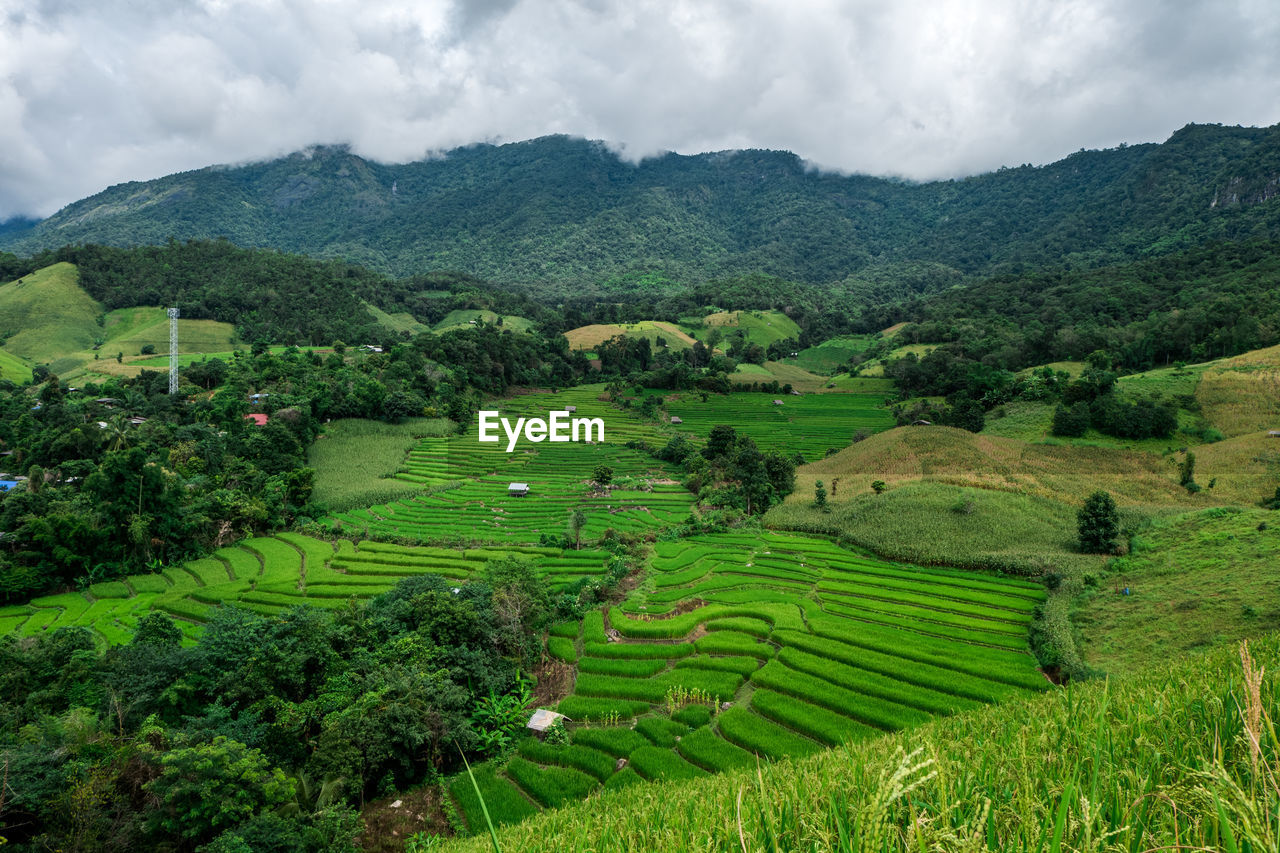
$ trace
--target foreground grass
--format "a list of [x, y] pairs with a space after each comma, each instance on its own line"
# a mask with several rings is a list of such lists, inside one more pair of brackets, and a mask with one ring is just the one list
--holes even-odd
[[[1274, 511], [1221, 508], [1158, 520], [1135, 540], [1133, 553], [1108, 564], [1108, 574], [1084, 592], [1071, 617], [1081, 634], [1081, 648], [1086, 664], [1112, 673], [1133, 674], [1174, 653], [1213, 646], [1265, 631], [1280, 630], [1280, 594], [1277, 590], [1276, 562], [1280, 549], [1280, 520]], [[1131, 595], [1119, 593], [1127, 585]]]
[[455, 426], [450, 420], [417, 418], [395, 425], [360, 419], [345, 419], [331, 423], [309, 451], [308, 464], [317, 471], [313, 499], [334, 511], [342, 511], [388, 501], [423, 491], [423, 486], [390, 477], [402, 466], [408, 451], [424, 437], [446, 435], [454, 432]]
[[[1280, 747], [1272, 723], [1280, 710], [1272, 676], [1250, 685], [1236, 647], [1221, 647], [1208, 654], [1182, 658], [1133, 682], [1094, 682], [935, 721], [911, 731], [837, 748], [804, 760], [784, 762], [680, 784], [641, 786], [603, 793], [582, 804], [547, 813], [497, 833], [502, 851], [557, 850], [1111, 850], [1191, 849], [1270, 850], [1280, 849]], [[1280, 663], [1280, 637], [1269, 635], [1251, 647], [1257, 665], [1272, 673]], [[493, 849], [488, 838], [459, 840], [446, 847], [460, 851]]]

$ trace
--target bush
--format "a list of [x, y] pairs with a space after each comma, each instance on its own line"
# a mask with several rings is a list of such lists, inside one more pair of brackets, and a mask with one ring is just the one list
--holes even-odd
[[1119, 529], [1119, 517], [1115, 502], [1107, 491], [1097, 491], [1089, 497], [1077, 514], [1080, 549], [1086, 553], [1110, 553], [1115, 550]]
[[1077, 402], [1069, 408], [1060, 404], [1056, 407], [1053, 419], [1052, 434], [1056, 436], [1069, 437], [1082, 437], [1087, 431], [1091, 423], [1091, 414], [1088, 404], [1084, 402]]

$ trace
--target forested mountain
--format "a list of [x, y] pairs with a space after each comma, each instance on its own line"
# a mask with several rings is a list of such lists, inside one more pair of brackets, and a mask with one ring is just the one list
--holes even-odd
[[0, 233], [0, 243], [21, 254], [78, 242], [125, 246], [224, 236], [235, 243], [345, 260], [398, 277], [433, 270], [455, 270], [498, 282], [552, 285], [629, 283], [653, 271], [686, 283], [745, 273], [763, 273], [801, 282], [828, 283], [852, 277], [892, 285], [901, 270], [918, 279], [922, 264], [934, 265], [925, 287], [945, 286], [962, 275], [1018, 271], [1020, 264], [1095, 267], [1188, 248], [1211, 239], [1280, 238], [1280, 129], [1188, 125], [1165, 142], [1078, 153], [1044, 167], [1021, 166], [965, 179], [922, 184], [813, 170], [792, 153], [755, 150], [685, 156], [670, 154], [629, 165], [599, 143], [564, 137], [457, 149], [440, 158], [393, 166], [369, 162], [340, 147], [320, 147], [268, 162], [233, 167], [217, 166], [143, 182], [118, 185], [69, 206], [33, 228]]

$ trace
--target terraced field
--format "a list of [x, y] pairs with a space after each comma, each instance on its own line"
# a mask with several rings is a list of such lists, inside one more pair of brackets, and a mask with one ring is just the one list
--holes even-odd
[[[184, 565], [0, 610], [0, 631], [30, 635], [68, 625], [88, 626], [106, 643], [127, 642], [143, 613], [167, 611], [193, 639], [216, 607], [229, 602], [268, 615], [300, 603], [336, 607], [385, 592], [402, 578], [427, 573], [465, 582], [492, 560], [515, 555], [530, 560], [555, 589], [604, 573], [611, 554], [535, 545], [545, 533], [563, 534], [574, 509], [586, 514], [583, 538], [592, 541], [607, 530], [656, 533], [646, 580], [619, 605], [552, 628], [547, 655], [572, 667], [572, 690], [556, 706], [573, 720], [570, 743], [558, 745], [523, 737], [513, 758], [475, 769], [488, 812], [499, 822], [511, 822], [596, 792], [646, 780], [685, 779], [811, 752], [1048, 687], [1027, 648], [1027, 630], [1045, 590], [1034, 583], [960, 571], [894, 564], [851, 551], [820, 537], [756, 530], [666, 540], [662, 530], [684, 523], [693, 510], [693, 497], [674, 482], [674, 471], [624, 443], [639, 439], [660, 447], [673, 431], [601, 402], [599, 386], [524, 395], [490, 405], [508, 419], [576, 407], [575, 416], [605, 419], [605, 442], [591, 445], [520, 442], [515, 451], [477, 441], [474, 424], [459, 434], [421, 439], [395, 476], [425, 490], [413, 498], [334, 514], [328, 520], [348, 537], [331, 542], [288, 533], [248, 540]], [[667, 407], [699, 439], [723, 422], [752, 435], [763, 448], [801, 452], [810, 460], [847, 445], [858, 430], [876, 431], [892, 425], [879, 393], [788, 396], [776, 407], [768, 394], [676, 398]], [[472, 780], [462, 775], [447, 786], [471, 829], [484, 827]], [[602, 490], [591, 481], [600, 463], [614, 469], [613, 483]], [[510, 482], [528, 483], [528, 497], [508, 495]], [[372, 539], [432, 542], [411, 547]]]
[[[486, 767], [484, 794], [491, 814], [504, 821], [521, 819], [534, 804], [547, 807], [562, 801], [547, 794], [558, 789], [567, 798], [644, 779], [689, 778], [770, 759], [808, 754], [828, 746], [916, 725], [930, 718], [1045, 689], [1048, 685], [1026, 648], [1027, 626], [1045, 590], [1029, 582], [948, 570], [897, 565], [851, 552], [821, 538], [771, 532], [708, 535], [657, 543], [646, 587], [609, 613], [590, 613], [581, 625], [559, 625], [548, 642], [551, 655], [576, 665], [575, 689], [557, 708], [577, 722], [570, 745], [553, 747], [535, 740], [522, 741], [519, 758], [502, 771]], [[451, 787], [473, 828], [484, 824], [466, 778]]]
[[[563, 534], [572, 511], [582, 509], [587, 519], [582, 536], [595, 539], [609, 527], [622, 532], [653, 530], [685, 521], [693, 508], [693, 497], [674, 481], [675, 472], [641, 452], [621, 446], [632, 439], [664, 444], [666, 439], [655, 427], [598, 400], [599, 385], [561, 392], [524, 395], [492, 404], [508, 420], [526, 416], [546, 417], [548, 411], [576, 407], [575, 417], [602, 418], [606, 424], [604, 444], [520, 442], [513, 453], [506, 453], [506, 437], [497, 443], [480, 443], [474, 429], [455, 436], [425, 438], [410, 453], [397, 478], [439, 490], [410, 499], [332, 515], [330, 520], [356, 535], [440, 541], [538, 542], [543, 533]], [[594, 468], [602, 464], [615, 469], [615, 479], [608, 489], [597, 489], [592, 482]], [[527, 497], [509, 496], [507, 487], [516, 481], [530, 486]]]
[[682, 418], [681, 428], [704, 438], [717, 424], [728, 424], [751, 436], [763, 450], [799, 451], [809, 461], [822, 458], [830, 448], [840, 449], [848, 446], [859, 431], [876, 432], [895, 426], [891, 413], [882, 407], [885, 395], [874, 393], [840, 393], [775, 396], [754, 392], [711, 396], [703, 403], [695, 394], [685, 394], [667, 402], [668, 414]]
[[87, 590], [37, 598], [25, 605], [0, 608], [0, 634], [14, 632], [27, 636], [61, 627], [79, 626], [89, 628], [105, 643], [128, 643], [140, 617], [153, 610], [170, 614], [188, 637], [194, 639], [217, 606], [228, 603], [269, 615], [302, 603], [325, 607], [344, 605], [349, 599], [366, 599], [387, 591], [404, 577], [430, 573], [457, 580], [468, 580], [489, 561], [512, 556], [531, 561], [556, 590], [584, 578], [604, 575], [608, 552], [513, 545], [496, 545], [467, 549], [398, 546], [384, 543], [343, 540], [333, 543], [292, 533], [282, 533], [272, 537], [257, 537], [217, 551], [210, 557], [167, 568], [162, 572], [91, 585]]
[[[498, 461], [507, 463], [496, 473], [474, 476], [457, 487], [370, 508], [335, 514], [332, 519], [345, 529], [371, 536], [406, 537], [429, 541], [470, 540], [537, 542], [543, 533], [563, 534], [573, 510], [582, 510], [587, 518], [582, 536], [595, 539], [609, 527], [622, 532], [653, 530], [685, 521], [693, 508], [693, 496], [672, 480], [673, 472], [638, 451], [609, 446], [548, 445], [535, 453], [517, 453]], [[606, 490], [598, 490], [591, 481], [593, 467], [601, 463], [625, 472]], [[508, 486], [512, 481], [529, 484], [530, 493], [523, 497], [508, 495]], [[420, 472], [434, 460], [419, 460]], [[446, 447], [442, 464], [452, 466]], [[478, 464], [480, 460], [468, 458], [464, 464]]]

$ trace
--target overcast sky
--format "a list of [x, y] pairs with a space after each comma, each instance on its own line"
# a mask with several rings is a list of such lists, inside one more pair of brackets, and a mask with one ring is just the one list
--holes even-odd
[[826, 169], [925, 179], [970, 174], [1008, 165], [1051, 162], [1077, 150], [1164, 139], [1187, 122], [1268, 125], [1280, 121], [1280, 17], [1274, 0], [1159, 2], [1155, 0], [826, 0], [318, 0], [0, 0], [0, 216], [44, 215], [107, 186], [209, 165], [270, 158], [316, 143], [350, 143], [358, 154], [397, 163], [475, 141], [515, 141], [557, 132], [604, 140], [631, 159], [666, 150], [688, 153], [748, 147], [787, 149]]

